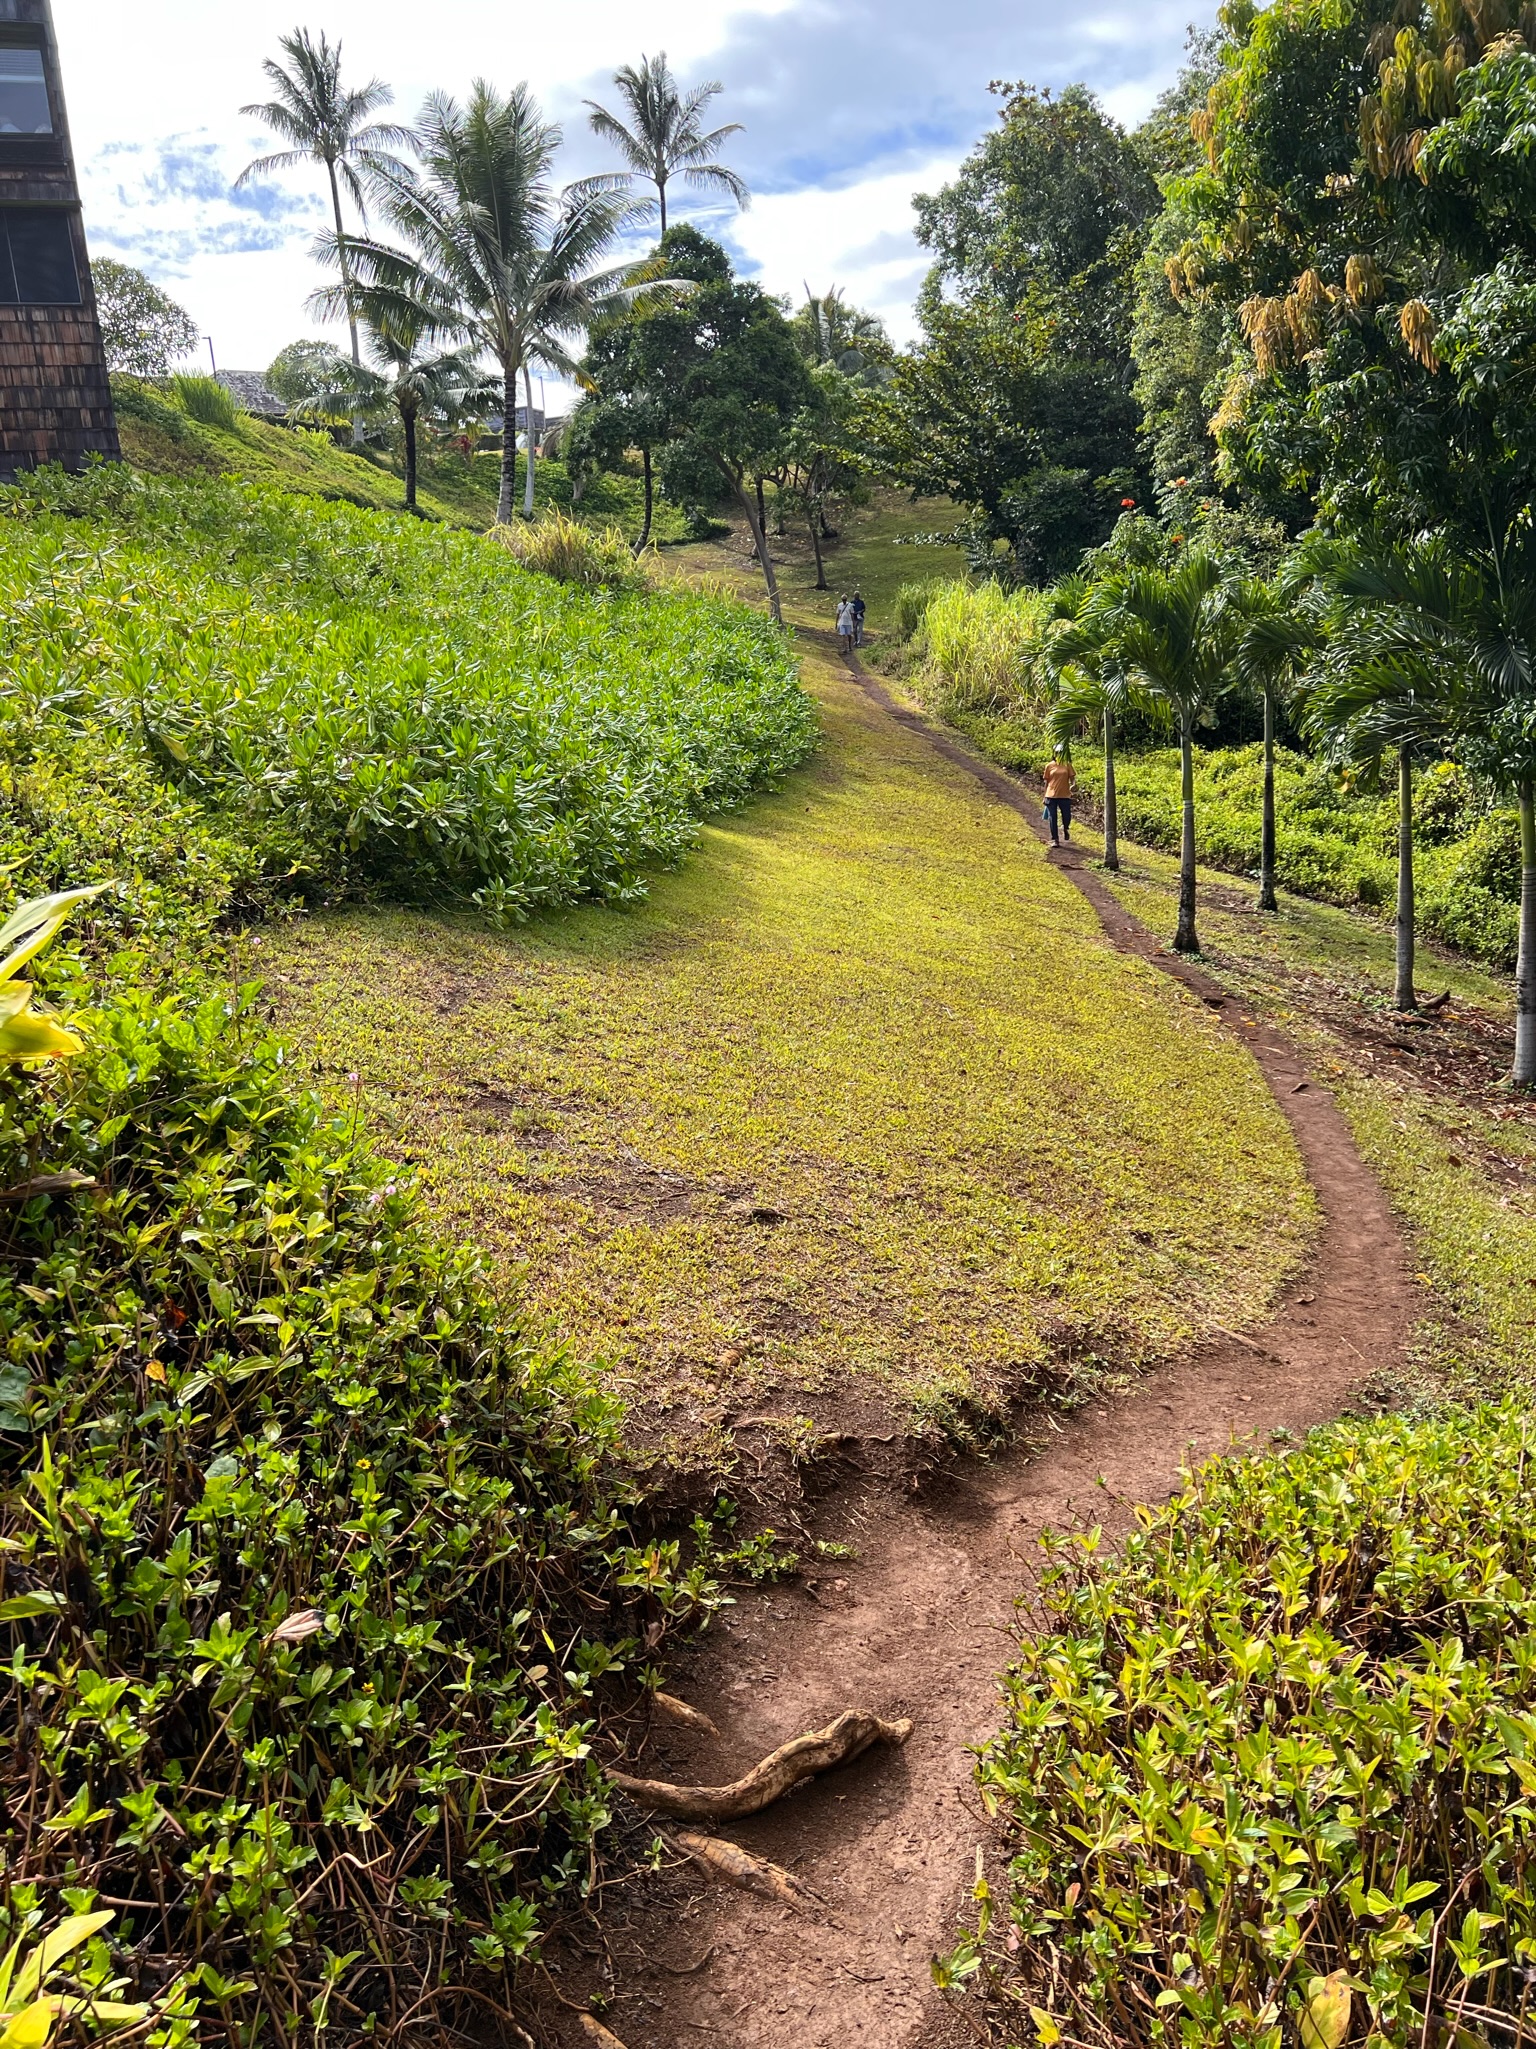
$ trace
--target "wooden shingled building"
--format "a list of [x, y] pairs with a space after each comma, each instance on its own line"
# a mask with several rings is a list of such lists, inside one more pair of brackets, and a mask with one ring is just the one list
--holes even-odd
[[119, 447], [107, 370], [92, 291], [49, 0], [0, 0], [0, 481], [48, 461], [79, 469], [91, 454], [116, 458]]

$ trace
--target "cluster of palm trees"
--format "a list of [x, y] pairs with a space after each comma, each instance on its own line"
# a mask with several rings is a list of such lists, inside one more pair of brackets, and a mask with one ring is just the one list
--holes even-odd
[[[652, 217], [666, 229], [668, 189], [676, 182], [748, 203], [744, 182], [717, 157], [739, 123], [705, 130], [703, 112], [722, 88], [715, 80], [683, 92], [662, 54], [614, 74], [629, 120], [589, 101], [592, 129], [621, 148], [627, 168], [559, 186], [554, 173], [562, 136], [525, 85], [505, 94], [478, 80], [465, 101], [434, 93], [412, 129], [378, 118], [392, 97], [380, 79], [352, 88], [343, 82], [340, 45], [298, 29], [281, 39], [282, 58], [264, 64], [274, 97], [244, 109], [286, 146], [248, 165], [241, 183], [306, 163], [324, 168], [335, 225], [318, 239], [317, 254], [338, 276], [310, 301], [317, 313], [349, 322], [352, 360], [306, 402], [311, 413], [352, 415], [358, 439], [368, 414], [397, 416], [405, 433], [407, 504], [416, 507], [417, 429], [423, 417], [448, 425], [500, 403], [504, 426], [498, 521], [513, 518], [520, 378], [528, 428], [523, 512], [531, 517], [535, 502], [534, 368], [574, 377], [584, 333], [653, 279], [634, 265], [610, 260], [624, 229]], [[364, 225], [350, 233], [344, 217], [344, 193]], [[367, 231], [371, 212], [394, 239]]]
[[1182, 827], [1176, 950], [1198, 952], [1194, 735], [1228, 693], [1241, 690], [1263, 698], [1264, 774], [1259, 906], [1275, 910], [1274, 748], [1277, 712], [1283, 707], [1302, 732], [1341, 764], [1396, 758], [1399, 803], [1395, 1002], [1402, 1012], [1415, 1009], [1413, 776], [1416, 764], [1450, 756], [1515, 797], [1521, 821], [1522, 883], [1513, 1080], [1536, 1083], [1536, 724], [1531, 715], [1536, 652], [1536, 541], [1525, 559], [1470, 559], [1434, 536], [1395, 541], [1369, 536], [1349, 544], [1317, 540], [1299, 546], [1269, 581], [1245, 574], [1213, 549], [1191, 545], [1171, 562], [1117, 565], [1065, 581], [1049, 595], [1041, 637], [1044, 666], [1053, 683], [1052, 727], [1063, 742], [1092, 724], [1104, 737], [1104, 864], [1119, 867], [1114, 762], [1116, 720], [1132, 709], [1173, 726], [1181, 753]]

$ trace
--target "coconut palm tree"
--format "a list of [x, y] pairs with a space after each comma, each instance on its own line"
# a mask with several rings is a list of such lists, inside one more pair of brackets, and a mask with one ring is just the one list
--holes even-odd
[[[371, 238], [347, 238], [347, 258], [371, 301], [399, 330], [451, 336], [496, 363], [500, 372], [504, 429], [498, 520], [505, 525], [513, 516], [519, 378], [536, 362], [565, 377], [577, 374], [573, 346], [594, 320], [624, 301], [628, 267], [597, 269], [631, 209], [618, 178], [586, 179], [561, 191], [551, 177], [562, 132], [546, 120], [525, 84], [504, 97], [477, 80], [465, 105], [439, 93], [428, 99], [414, 137], [421, 168], [383, 167], [371, 180], [374, 204], [409, 246], [402, 248]], [[532, 512], [534, 465], [531, 431], [524, 512]]]
[[644, 203], [647, 216], [658, 212], [660, 233], [665, 234], [668, 226], [667, 190], [674, 178], [693, 188], [727, 193], [742, 210], [750, 204], [750, 192], [739, 174], [717, 160], [725, 139], [742, 130], [742, 123], [729, 123], [705, 133], [700, 120], [706, 106], [724, 90], [720, 81], [710, 81], [682, 93], [663, 52], [654, 58], [642, 57], [640, 67], [624, 66], [612, 76], [628, 111], [627, 121], [594, 101], [586, 101], [593, 131], [615, 145], [630, 167], [623, 180], [654, 184], [657, 198]]
[[[289, 147], [252, 161], [236, 180], [236, 189], [269, 173], [315, 162], [324, 166], [328, 178], [338, 248], [344, 248], [343, 186], [366, 221], [365, 184], [374, 173], [399, 167], [395, 151], [410, 144], [410, 131], [399, 125], [371, 119], [393, 100], [390, 88], [377, 78], [358, 88], [347, 88], [341, 82], [341, 43], [331, 45], [323, 33], [316, 42], [307, 30], [299, 29], [278, 39], [288, 65], [270, 58], [262, 65], [276, 96], [271, 101], [243, 106], [241, 114], [259, 120]], [[348, 297], [347, 306], [353, 363], [362, 365], [357, 316]], [[343, 254], [342, 285], [347, 293], [352, 285]]]
[[803, 354], [815, 366], [831, 363], [846, 376], [857, 377], [892, 353], [884, 324], [876, 315], [849, 304], [841, 287], [834, 284], [823, 295], [812, 294], [807, 284], [805, 303], [797, 309], [790, 323]]
[[1103, 790], [1103, 865], [1112, 872], [1118, 871], [1118, 807], [1115, 762], [1116, 717], [1130, 697], [1130, 688], [1116, 658], [1117, 627], [1111, 610], [1093, 605], [1094, 585], [1089, 577], [1078, 575], [1064, 579], [1047, 594], [1040, 658], [1054, 685], [1049, 721], [1053, 739], [1067, 744], [1085, 722], [1098, 721], [1102, 727], [1104, 767]]

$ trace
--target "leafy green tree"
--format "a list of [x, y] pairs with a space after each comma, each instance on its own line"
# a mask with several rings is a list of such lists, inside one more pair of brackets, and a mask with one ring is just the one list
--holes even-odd
[[274, 395], [290, 406], [307, 401], [319, 390], [333, 387], [344, 373], [342, 367], [348, 360], [332, 343], [306, 337], [287, 345], [273, 360], [265, 374], [265, 382]]
[[[782, 466], [796, 420], [816, 399], [815, 385], [780, 306], [756, 285], [735, 279], [724, 250], [689, 227], [671, 228], [643, 274], [690, 287], [686, 291], [647, 289], [636, 294], [622, 335], [599, 334], [597, 355], [613, 350], [616, 367], [611, 387], [639, 416], [659, 456], [667, 495], [682, 502], [710, 502], [726, 491], [734, 497], [750, 528], [774, 619], [782, 619], [778, 587], [755, 497], [754, 480]], [[601, 394], [603, 376], [588, 371]]]
[[[816, 590], [827, 590], [822, 538], [830, 531], [828, 514], [835, 504], [856, 502], [868, 494], [865, 475], [857, 445], [860, 387], [856, 377], [827, 359], [811, 369], [812, 397], [791, 422], [784, 446], [785, 466], [779, 488], [779, 506], [798, 506], [805, 519], [817, 570]], [[851, 352], [841, 351], [841, 360], [847, 361]]]
[[962, 536], [976, 571], [1042, 584], [1074, 569], [1083, 550], [1105, 540], [1126, 500], [1142, 495], [1134, 464], [1138, 409], [1123, 377], [1103, 363], [1051, 360], [1017, 317], [985, 305], [930, 308], [928, 341], [896, 362], [889, 384], [868, 401], [863, 426], [874, 460], [919, 494], [950, 496], [970, 511]]
[[195, 353], [199, 345], [200, 332], [192, 316], [138, 270], [106, 257], [92, 260], [91, 276], [109, 369], [148, 379], [168, 377], [171, 363]]
[[725, 193], [743, 210], [750, 204], [750, 192], [741, 177], [718, 159], [727, 138], [742, 131], [741, 123], [729, 123], [705, 132], [701, 122], [705, 109], [725, 88], [713, 80], [682, 92], [662, 51], [654, 58], [642, 57], [640, 67], [623, 66], [612, 77], [627, 110], [627, 120], [594, 101], [587, 101], [593, 132], [616, 145], [630, 169], [620, 175], [627, 184], [646, 183], [655, 187], [656, 200], [646, 202], [647, 211], [658, 216], [662, 236], [668, 232], [667, 188], [675, 179], [700, 192]]
[[1158, 209], [1157, 187], [1132, 142], [1083, 85], [1071, 85], [1058, 95], [1023, 84], [994, 87], [1005, 96], [1000, 123], [972, 152], [952, 185], [915, 199], [918, 239], [936, 255], [930, 293], [947, 289], [964, 303], [1009, 309], [1036, 308], [1051, 325], [1054, 351], [1090, 360], [1124, 359], [1129, 310], [1129, 271], [1145, 224]]
[[[327, 172], [337, 249], [344, 249], [343, 186], [366, 220], [366, 183], [373, 175], [398, 169], [397, 151], [412, 142], [409, 129], [372, 118], [392, 101], [391, 89], [377, 78], [360, 87], [344, 87], [341, 77], [341, 46], [300, 28], [278, 39], [286, 63], [268, 58], [262, 66], [275, 95], [272, 100], [242, 107], [241, 114], [261, 121], [286, 147], [251, 162], [236, 181], [236, 189], [273, 172], [316, 162]], [[348, 312], [353, 363], [362, 363], [356, 316]], [[343, 255], [343, 286], [351, 283]]]
[[[503, 97], [484, 81], [476, 81], [465, 106], [440, 93], [427, 100], [415, 138], [421, 168], [380, 167], [372, 181], [379, 210], [408, 246], [403, 249], [369, 238], [345, 238], [336, 244], [337, 262], [348, 262], [373, 304], [401, 332], [447, 335], [494, 359], [501, 373], [504, 428], [498, 522], [508, 524], [514, 512], [518, 380], [535, 360], [564, 375], [577, 376], [577, 340], [621, 297], [629, 266], [598, 268], [625, 218], [626, 202], [611, 182], [587, 180], [559, 191], [552, 176], [561, 130], [545, 120], [526, 85]], [[532, 516], [534, 488], [534, 437], [530, 430], [524, 513]]]

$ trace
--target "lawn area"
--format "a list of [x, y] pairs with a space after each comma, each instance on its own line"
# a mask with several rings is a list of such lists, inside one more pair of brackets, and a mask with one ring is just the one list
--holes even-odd
[[[1511, 983], [1439, 950], [1419, 949], [1420, 992], [1450, 992], [1450, 1002], [1419, 1025], [1404, 1025], [1392, 1014], [1393, 944], [1390, 931], [1371, 918], [1282, 893], [1278, 918], [1257, 912], [1254, 883], [1202, 870], [1199, 926], [1206, 967], [1280, 1022], [1314, 1057], [1411, 1234], [1434, 1307], [1418, 1337], [1422, 1367], [1456, 1393], [1486, 1395], [1530, 1385], [1536, 1336], [1536, 1106], [1503, 1086], [1513, 1040]], [[1122, 842], [1122, 874], [1104, 877], [1127, 908], [1159, 934], [1172, 933], [1178, 869], [1173, 857]], [[1102, 845], [1086, 827], [1079, 836], [1096, 853]]]
[[[897, 590], [906, 582], [965, 576], [966, 561], [959, 548], [926, 543], [921, 537], [950, 529], [958, 516], [955, 506], [947, 500], [911, 500], [907, 493], [879, 486], [868, 505], [842, 514], [838, 538], [822, 547], [829, 590], [816, 591], [814, 557], [802, 526], [790, 522], [782, 536], [773, 534], [770, 494], [770, 552], [778, 575], [786, 618], [798, 625], [832, 628], [838, 594], [860, 590], [869, 608], [866, 631], [877, 641], [888, 629]], [[751, 602], [763, 603], [763, 582], [744, 522], [735, 519], [730, 537], [666, 548], [664, 561], [689, 577], [718, 576]]]
[[1035, 1386], [1061, 1394], [1174, 1351], [1211, 1328], [1259, 1320], [1303, 1255], [1315, 1209], [1284, 1123], [1244, 1053], [1201, 1006], [1106, 946], [1091, 910], [1049, 867], [1026, 825], [870, 705], [837, 662], [803, 643], [806, 679], [823, 708], [825, 747], [780, 793], [708, 824], [684, 871], [657, 877], [644, 904], [547, 916], [515, 933], [399, 911], [318, 918], [262, 941], [280, 1023], [334, 1095], [353, 1088], [423, 1172], [430, 1202], [449, 1230], [479, 1239], [545, 1316], [631, 1401], [633, 1426], [674, 1455], [718, 1456], [731, 1419], [763, 1404], [846, 1417], [851, 1401], [951, 1425]]

